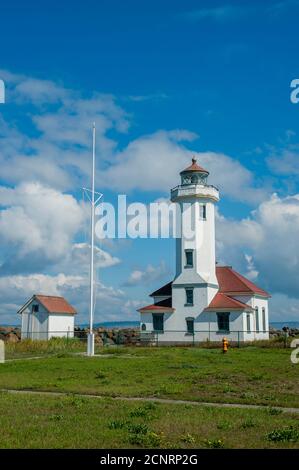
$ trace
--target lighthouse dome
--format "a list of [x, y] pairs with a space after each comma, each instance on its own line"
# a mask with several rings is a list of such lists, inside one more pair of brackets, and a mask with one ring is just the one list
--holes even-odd
[[207, 178], [209, 174], [209, 172], [199, 165], [197, 164], [197, 160], [193, 156], [192, 160], [192, 164], [182, 171], [180, 172], [181, 178], [181, 184], [183, 185], [198, 184], [204, 184], [204, 186], [207, 182]]

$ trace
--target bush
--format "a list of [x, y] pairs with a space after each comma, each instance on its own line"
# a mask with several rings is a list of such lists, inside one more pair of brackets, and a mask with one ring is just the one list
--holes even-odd
[[267, 409], [268, 414], [271, 415], [278, 415], [282, 413], [282, 410], [278, 408], [271, 407]]
[[290, 428], [277, 429], [267, 434], [267, 440], [274, 442], [288, 441], [289, 442], [297, 442], [299, 439], [299, 429], [295, 428], [292, 426], [288, 427]]
[[224, 448], [224, 442], [220, 439], [215, 439], [213, 440], [206, 440], [204, 441], [207, 447], [215, 449], [219, 449]]
[[195, 442], [195, 438], [189, 433], [186, 434], [182, 436], [181, 436], [180, 440], [185, 443], [192, 444], [196, 443]]
[[125, 420], [113, 420], [115, 421], [110, 421], [108, 424], [109, 429], [114, 429], [114, 430], [126, 428], [128, 426], [128, 422]]

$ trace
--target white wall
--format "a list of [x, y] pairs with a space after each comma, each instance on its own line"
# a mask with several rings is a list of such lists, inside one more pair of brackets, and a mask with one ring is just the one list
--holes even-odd
[[51, 313], [49, 317], [49, 338], [54, 337], [74, 337], [74, 315], [59, 314], [55, 314]]
[[[258, 309], [258, 329], [256, 322], [256, 311], [250, 313], [250, 333], [247, 333], [247, 315], [248, 314], [244, 313], [243, 321], [244, 337], [244, 341], [260, 340], [269, 339], [269, 320], [268, 303], [268, 299], [257, 295], [250, 296], [246, 295], [233, 296], [238, 300], [251, 306], [255, 310], [256, 306]], [[263, 318], [262, 311], [263, 307], [265, 309], [266, 331], [264, 331], [263, 324]]]
[[[36, 301], [32, 301], [24, 311], [22, 314], [21, 335], [22, 339], [28, 338], [36, 340], [44, 339], [48, 339], [47, 330], [48, 332], [48, 314], [46, 310], [40, 303]], [[39, 305], [39, 312], [32, 312], [33, 305]]]
[[[217, 312], [203, 312], [199, 315], [194, 309], [192, 314], [191, 312], [186, 315], [179, 314], [176, 312], [164, 314], [164, 333], [158, 334], [159, 342], [164, 343], [181, 342], [188, 343], [204, 341], [208, 340], [213, 341], [221, 341], [225, 337], [230, 341], [242, 341], [243, 339], [242, 333], [243, 329], [243, 312], [239, 311], [230, 312], [230, 333], [220, 332], [218, 330]], [[143, 313], [141, 316], [141, 324], [146, 323], [146, 333], [149, 333], [153, 331], [152, 313]], [[194, 318], [194, 336], [187, 333], [187, 327], [186, 318], [189, 317]]]
[[[182, 216], [181, 223], [181, 229], [182, 237], [176, 239], [176, 277], [174, 282], [179, 284], [191, 282], [206, 283], [212, 284], [216, 286], [218, 285], [216, 274], [215, 261], [215, 211], [214, 202], [206, 198], [188, 198], [180, 202]], [[183, 227], [189, 227], [190, 223], [190, 214], [192, 214], [192, 224], [194, 224], [194, 229], [195, 235], [194, 239], [189, 239], [185, 234]], [[193, 268], [185, 267], [185, 250], [193, 249]], [[200, 220], [200, 204], [206, 204], [206, 220]], [[191, 204], [191, 209], [185, 206], [186, 202]]]
[[[208, 339], [211, 341], [221, 341], [225, 336], [229, 341], [240, 342], [266, 339], [270, 338], [268, 332], [264, 332], [262, 326], [261, 308], [265, 306], [266, 312], [266, 320], [268, 322], [267, 299], [257, 298], [250, 298], [250, 302], [255, 306], [259, 305], [260, 314], [259, 318], [260, 324], [260, 333], [254, 332], [255, 326], [255, 312], [250, 313], [251, 323], [251, 331], [247, 334], [247, 312], [239, 311], [234, 311], [230, 312], [230, 332], [218, 332], [217, 312], [202, 312], [198, 314], [198, 308], [196, 305], [196, 299], [194, 296], [195, 306], [191, 307], [184, 307], [180, 310], [176, 310], [172, 313], [164, 314], [164, 333], [158, 334], [159, 342], [162, 343], [181, 342], [188, 343], [204, 341]], [[152, 313], [143, 313], [141, 316], [141, 324], [145, 322], [147, 334], [153, 331]], [[186, 318], [194, 318], [194, 336], [187, 333], [187, 327]], [[206, 289], [202, 289], [202, 294], [205, 290]]]

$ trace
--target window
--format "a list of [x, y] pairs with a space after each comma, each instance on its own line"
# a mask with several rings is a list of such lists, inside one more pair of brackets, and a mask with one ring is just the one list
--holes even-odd
[[33, 305], [32, 306], [32, 312], [33, 312], [37, 313], [39, 310], [39, 305], [37, 304]]
[[266, 332], [267, 331], [266, 318], [266, 312], [264, 306], [262, 309], [262, 316], [263, 328], [263, 332]]
[[165, 331], [164, 330], [164, 314], [153, 314], [153, 327], [154, 331], [161, 332]]
[[199, 209], [199, 214], [200, 220], [206, 220], [206, 204], [200, 204]]
[[193, 288], [187, 288], [185, 289], [186, 293], [186, 305], [191, 305], [189, 306], [193, 305]]
[[250, 314], [247, 314], [246, 318], [247, 324], [247, 333], [251, 333], [251, 323]]
[[185, 254], [186, 260], [185, 260], [186, 262], [185, 267], [193, 267], [193, 250], [185, 250]]
[[222, 332], [229, 332], [230, 328], [229, 323], [229, 317], [230, 313], [228, 312], [219, 312], [217, 314], [218, 330]]
[[141, 326], [141, 330], [144, 331], [146, 331], [146, 325], [144, 322]]
[[194, 318], [186, 318], [187, 332], [188, 334], [192, 334], [193, 336], [194, 332]]
[[256, 329], [256, 333], [259, 333], [259, 312], [258, 307], [255, 307], [255, 315]]

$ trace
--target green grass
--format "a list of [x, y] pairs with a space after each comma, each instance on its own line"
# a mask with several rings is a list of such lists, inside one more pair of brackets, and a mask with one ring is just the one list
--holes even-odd
[[167, 405], [159, 403], [136, 403], [114, 400], [110, 398], [100, 399], [74, 396], [54, 397], [35, 395], [15, 395], [7, 393], [0, 393], [0, 419], [1, 423], [0, 448], [171, 448], [299, 448], [299, 417], [291, 414], [273, 414], [267, 409], [256, 410], [224, 409], [186, 405]]
[[70, 355], [62, 350], [58, 355], [41, 359], [8, 362], [0, 366], [0, 389], [24, 389], [58, 391], [115, 396], [131, 396], [169, 398], [211, 402], [246, 403], [272, 406], [299, 407], [299, 366], [290, 362], [290, 349], [263, 348], [251, 347], [231, 350], [224, 356], [219, 349], [183, 348], [108, 348], [103, 351], [112, 353], [110, 358], [90, 358]]
[[72, 338], [68, 339], [64, 338], [57, 338], [53, 337], [49, 341], [39, 340], [34, 340], [28, 339], [15, 343], [7, 343], [5, 346], [5, 355], [7, 359], [15, 359], [38, 356], [50, 355], [54, 355], [59, 353], [72, 352], [81, 352], [86, 351], [86, 341], [81, 340], [77, 338]]

